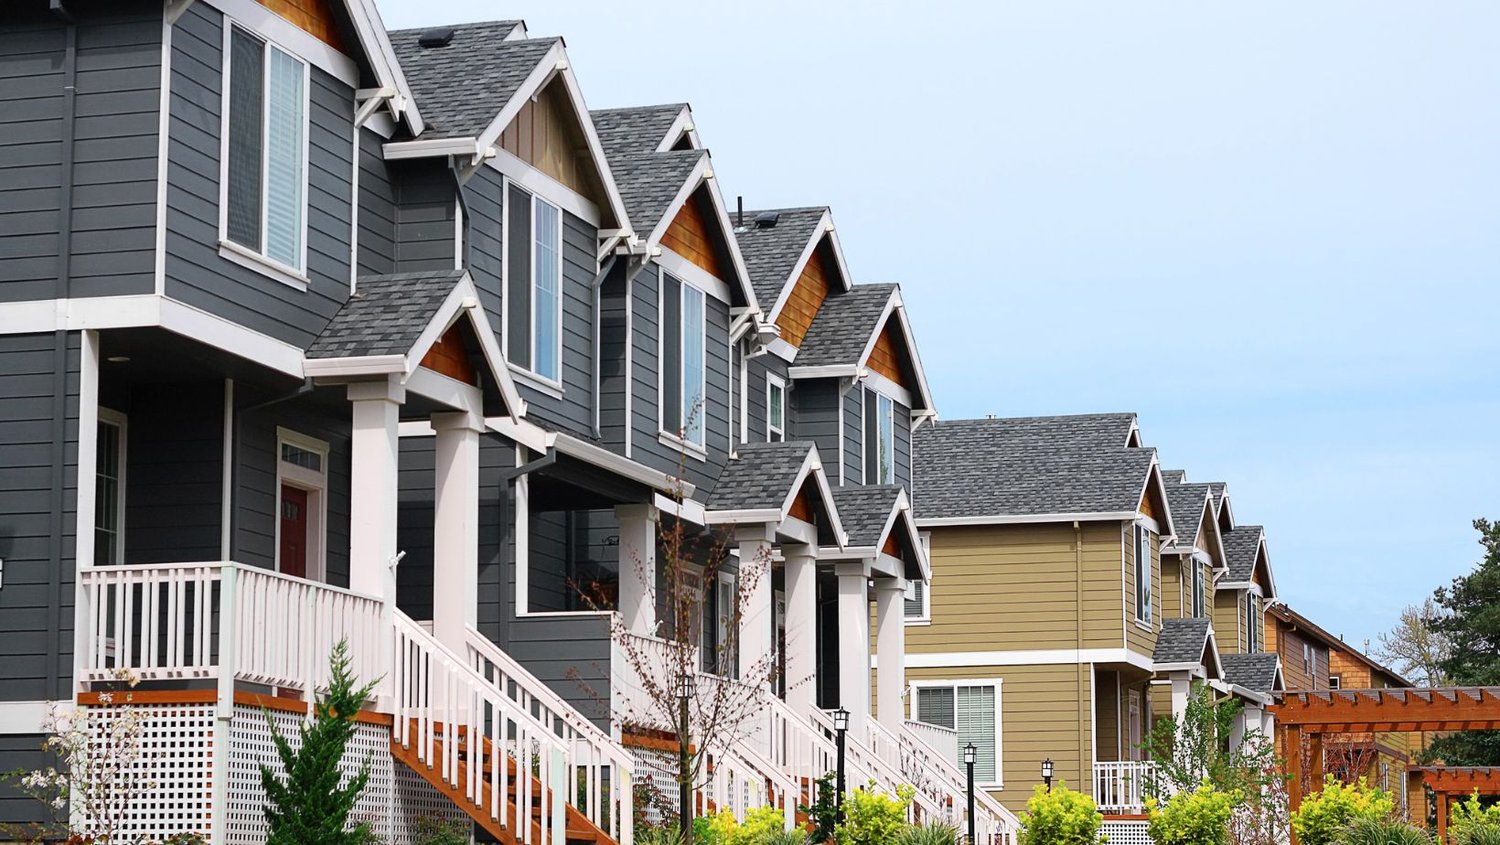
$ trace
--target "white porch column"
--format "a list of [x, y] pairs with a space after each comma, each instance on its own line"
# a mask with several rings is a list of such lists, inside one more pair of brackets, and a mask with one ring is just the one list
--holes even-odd
[[767, 677], [774, 658], [774, 620], [771, 558], [774, 528], [766, 523], [736, 526], [735, 536], [739, 551], [741, 592], [745, 597], [745, 605], [741, 610], [738, 658], [742, 677], [748, 673], [761, 678]]
[[479, 437], [484, 428], [484, 419], [475, 413], [433, 413], [431, 421], [435, 434], [435, 496], [433, 562], [433, 633], [438, 640], [461, 656], [466, 654], [467, 629], [477, 625], [479, 486]]
[[350, 533], [350, 590], [384, 599], [383, 624], [380, 643], [363, 646], [378, 649], [384, 674], [375, 690], [381, 706], [389, 706], [391, 695], [391, 672], [394, 651], [393, 616], [395, 610], [398, 498], [399, 409], [405, 398], [404, 388], [391, 377], [384, 380], [350, 383], [346, 392], [352, 407]]
[[904, 636], [905, 580], [900, 578], [877, 578], [875, 582], [877, 634], [877, 709], [879, 722], [899, 737], [903, 728], [905, 715], [903, 704], [903, 694], [905, 682], [905, 645]]
[[1189, 671], [1175, 671], [1170, 674], [1171, 696], [1171, 714], [1174, 720], [1180, 724], [1186, 711], [1191, 693], [1191, 683]]
[[1229, 740], [1231, 749], [1239, 749], [1244, 743], [1247, 736], [1252, 732], [1260, 732], [1262, 721], [1262, 707], [1258, 704], [1247, 702], [1232, 726]]
[[634, 634], [655, 635], [657, 631], [656, 585], [657, 569], [658, 509], [648, 504], [616, 505], [614, 512], [619, 525], [618, 563], [619, 567], [619, 592], [617, 609], [628, 630]]
[[870, 565], [864, 561], [838, 563], [835, 569], [838, 584], [839, 660], [839, 705], [850, 713], [850, 729], [856, 737], [865, 737], [870, 707], [870, 674], [871, 646], [869, 632], [869, 605], [867, 583]]
[[817, 682], [816, 626], [817, 612], [816, 546], [786, 543], [782, 548], [785, 561], [786, 648], [786, 700], [795, 712], [804, 716], [815, 706]]

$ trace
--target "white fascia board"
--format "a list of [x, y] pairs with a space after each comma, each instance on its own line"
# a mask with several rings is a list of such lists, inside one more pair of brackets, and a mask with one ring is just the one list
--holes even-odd
[[1153, 663], [1154, 672], [1165, 673], [1184, 671], [1201, 674], [1203, 668], [1201, 663], [1191, 662], [1183, 662], [1179, 663]]
[[705, 509], [702, 504], [691, 499], [685, 499], [679, 502], [661, 493], [653, 493], [653, 504], [658, 510], [698, 526], [704, 526], [708, 525]]
[[469, 273], [466, 269], [436, 313], [434, 318], [419, 336], [406, 357], [414, 372], [434, 344], [459, 320], [467, 315], [491, 374], [495, 380], [508, 412], [518, 419], [525, 414], [526, 406], [512, 377], [511, 372], [481, 306], [478, 292]]
[[[797, 280], [811, 258], [825, 233], [831, 234], [831, 218], [829, 212], [825, 210], [810, 239], [803, 249], [788, 276], [783, 282], [775, 302], [767, 316], [769, 322], [776, 321], [789, 298]], [[847, 276], [843, 280], [844, 291], [848, 289], [849, 282]]]
[[793, 366], [789, 368], [789, 377], [793, 379], [812, 378], [827, 378], [831, 377], [846, 378], [857, 378], [860, 374], [859, 368], [851, 364], [840, 364], [836, 365], [806, 366]]
[[727, 304], [731, 303], [731, 293], [729, 285], [667, 247], [660, 247], [659, 252], [652, 260], [667, 272], [718, 301]]
[[876, 546], [848, 546], [842, 549], [836, 546], [821, 546], [817, 558], [821, 561], [852, 560], [861, 560], [872, 559], [881, 552]]
[[1270, 562], [1266, 536], [1262, 530], [1257, 556], [1257, 567], [1261, 562], [1263, 556], [1267, 583], [1263, 588], [1265, 597], [1272, 600], [1277, 596], [1274, 581], [1274, 573]]
[[1216, 638], [1210, 621], [1210, 626], [1205, 647], [1209, 654], [1212, 660], [1212, 670], [1215, 677], [1223, 678], [1223, 670]]
[[406, 355], [393, 354], [389, 355], [307, 359], [304, 365], [304, 373], [307, 378], [324, 379], [392, 374], [404, 376], [408, 374]]
[[847, 292], [853, 286], [853, 279], [847, 265], [844, 252], [836, 228], [833, 223], [830, 211], [826, 212], [820, 227], [820, 232], [824, 234], [829, 238], [830, 244], [842, 282], [843, 291]]
[[738, 245], [738, 240], [734, 233], [734, 227], [729, 217], [728, 210], [718, 186], [717, 178], [712, 169], [710, 159], [710, 169], [706, 177], [709, 196], [722, 231], [739, 286], [749, 308], [753, 311], [759, 311], [761, 307], [756, 296], [748, 269]]
[[817, 531], [814, 525], [792, 516], [787, 515], [777, 527], [776, 533], [797, 542], [814, 546], [817, 542]]
[[411, 392], [468, 415], [479, 425], [483, 426], [483, 395], [478, 387], [462, 382], [430, 369], [418, 367], [405, 379], [405, 387]]
[[[904, 300], [899, 299], [900, 295], [898, 290], [894, 314], [899, 322], [917, 382], [918, 391], [923, 403], [921, 409], [936, 413], [935, 405], [930, 388], [904, 305]], [[919, 407], [914, 402], [907, 405], [915, 410]], [[862, 367], [866, 361], [862, 360]]]
[[690, 143], [693, 149], [703, 149], [695, 126], [689, 106], [684, 106], [657, 145], [656, 152], [668, 152], [684, 134], [690, 139]]
[[1138, 503], [1143, 500], [1147, 492], [1154, 483], [1160, 497], [1164, 513], [1160, 525], [1159, 534], [1175, 538], [1176, 532], [1171, 513], [1164, 482], [1161, 475], [1157, 456], [1153, 455], [1150, 462], [1147, 475], [1136, 501]]
[[[304, 354], [301, 348], [249, 329], [234, 322], [168, 298], [162, 298], [160, 304], [160, 325], [166, 329], [255, 362], [301, 378]], [[95, 299], [97, 306], [108, 308], [112, 298]]]
[[382, 87], [389, 86], [396, 89], [399, 100], [391, 103], [391, 114], [404, 116], [413, 136], [419, 136], [425, 130], [425, 124], [419, 112], [419, 108], [394, 52], [385, 27], [373, 0], [349, 0], [348, 5], [351, 17], [371, 64]]
[[878, 574], [885, 577], [903, 579], [905, 578], [905, 562], [899, 558], [879, 551], [873, 558], [871, 562], [872, 573]]
[[536, 63], [510, 99], [477, 137], [479, 149], [484, 150], [495, 145], [501, 135], [528, 102], [560, 71], [558, 67], [566, 61], [562, 42], [558, 39]]
[[872, 371], [861, 365], [858, 370], [860, 380], [868, 387], [876, 393], [883, 395], [908, 408], [914, 408], [912, 394], [905, 388], [879, 373]]
[[704, 179], [710, 167], [708, 154], [703, 152], [688, 177], [679, 188], [659, 218], [654, 230], [647, 235], [645, 245], [648, 251], [657, 246], [674, 221], [677, 215]]
[[762, 509], [709, 510], [705, 512], [706, 524], [711, 525], [742, 523], [750, 524], [763, 523], [779, 524], [784, 518], [784, 512], [773, 508]]
[[785, 361], [786, 363], [791, 364], [795, 361], [799, 348], [792, 345], [783, 338], [777, 337], [765, 346], [768, 351]]
[[1120, 512], [1085, 512], [1030, 515], [992, 515], [957, 517], [919, 518], [915, 520], [919, 528], [933, 528], [959, 526], [1000, 525], [1069, 522], [1132, 521], [1138, 516], [1136, 511], [1122, 511]]
[[661, 491], [673, 494], [679, 494], [685, 499], [690, 498], [696, 490], [694, 485], [621, 456], [604, 448], [583, 441], [564, 433], [552, 433], [555, 438], [554, 445], [558, 452]]
[[596, 203], [506, 150], [498, 148], [491, 148], [486, 154], [485, 164], [508, 178], [511, 182], [573, 214], [596, 228], [602, 227], [601, 212]]
[[486, 417], [486, 425], [492, 430], [504, 437], [535, 452], [542, 453], [555, 446], [555, 435], [524, 419], [520, 420], [508, 417]]
[[1149, 657], [1125, 648], [1095, 648], [1091, 649], [1068, 649], [919, 653], [907, 652], [906, 661], [907, 668], [942, 668], [999, 666], [1070, 665], [1094, 663], [1114, 664], [1119, 663], [1127, 664], [1150, 673], [1155, 668]]
[[386, 143], [381, 146], [384, 159], [388, 161], [423, 158], [453, 156], [473, 159], [481, 156], [481, 150], [476, 139], [471, 137], [421, 139]]
[[842, 526], [830, 487], [817, 450], [815, 446], [810, 448], [792, 487], [784, 501], [782, 507], [783, 513], [789, 513], [794, 500], [809, 477], [814, 479], [830, 521], [830, 527], [837, 539], [837, 545], [841, 548], [848, 545], [848, 537]]
[[909, 499], [903, 487], [898, 496], [898, 502], [899, 518], [909, 532], [912, 546], [918, 559], [918, 565], [924, 581], [930, 581], [932, 576], [930, 557], [921, 542]]

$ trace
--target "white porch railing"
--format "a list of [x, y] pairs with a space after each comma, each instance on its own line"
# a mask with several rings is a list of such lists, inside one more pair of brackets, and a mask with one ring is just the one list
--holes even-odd
[[[911, 783], [941, 805], [955, 807], [954, 819], [962, 831], [966, 832], [968, 785], [967, 773], [958, 764], [956, 731], [952, 732], [951, 743], [955, 751], [948, 755], [924, 741], [925, 734], [946, 738], [949, 729], [908, 720], [899, 738], [901, 769]], [[986, 791], [975, 788], [975, 842], [991, 845], [1014, 845], [1019, 828], [1019, 819]], [[914, 726], [933, 729], [919, 732]]]
[[[886, 758], [892, 754], [899, 755], [899, 744], [893, 741], [888, 733], [872, 720], [867, 723], [870, 727], [870, 735], [862, 744], [853, 730], [845, 737], [846, 789], [864, 788], [873, 783], [874, 787], [894, 796], [900, 786], [908, 784], [910, 779], [902, 770], [899, 760], [893, 763]], [[908, 821], [914, 823], [937, 822], [956, 823], [955, 805], [929, 790], [918, 789], [907, 811]], [[815, 709], [811, 714], [813, 726], [830, 739], [835, 739], [836, 733], [831, 715]], [[849, 775], [853, 769], [867, 773], [862, 779], [855, 779]]]
[[329, 650], [341, 639], [348, 639], [352, 670], [357, 678], [370, 679], [385, 675], [381, 650], [384, 602], [350, 591], [232, 562], [209, 562], [84, 568], [79, 574], [80, 601], [84, 602], [89, 629], [80, 633], [80, 681], [114, 681], [116, 670], [130, 670], [142, 680], [219, 678], [225, 666], [234, 680], [306, 691], [327, 686]]
[[508, 697], [522, 710], [549, 728], [566, 745], [569, 780], [582, 793], [572, 803], [620, 845], [630, 845], [633, 832], [633, 801], [632, 780], [634, 760], [627, 749], [577, 711], [543, 682], [498, 648], [486, 637], [471, 628], [468, 632], [468, 654], [471, 665], [482, 678], [501, 694]]
[[1094, 763], [1093, 781], [1095, 803], [1102, 813], [1131, 814], [1144, 812], [1144, 803], [1150, 784], [1154, 781], [1156, 774], [1155, 764], [1150, 761], [1112, 761]]
[[959, 759], [958, 732], [954, 729], [915, 720], [907, 719], [904, 724], [906, 728], [914, 737], [927, 745], [946, 759], [955, 761]]

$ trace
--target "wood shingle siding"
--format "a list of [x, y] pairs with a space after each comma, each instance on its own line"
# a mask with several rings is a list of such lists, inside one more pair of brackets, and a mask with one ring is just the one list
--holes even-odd
[[[793, 346], [800, 346], [821, 306], [831, 291], [831, 281], [837, 274], [826, 246], [828, 242], [825, 238], [816, 249], [797, 280], [777, 321], [783, 339]], [[763, 307], [769, 308], [773, 303], [763, 303]]]
[[906, 374], [906, 368], [902, 363], [906, 355], [905, 348], [895, 321], [888, 318], [876, 339], [868, 360], [868, 368], [902, 387], [912, 391], [915, 386]]
[[717, 222], [712, 219], [712, 209], [704, 186], [695, 191], [678, 213], [661, 239], [661, 244], [720, 280], [732, 279], [733, 275], [726, 262], [720, 260], [721, 249], [717, 246], [718, 238], [712, 231], [717, 228]]
[[157, 158], [162, 23], [160, 4], [124, 1], [104, 15], [90, 14], [74, 28], [74, 64], [68, 63], [68, 29], [41, 8], [34, 15], [16, 8], [6, 11], [18, 15], [0, 36], [0, 171], [0, 194], [6, 199], [0, 223], [0, 301], [151, 293], [154, 289]]
[[218, 250], [219, 165], [223, 72], [224, 16], [206, 4], [192, 4], [172, 29], [166, 292], [169, 297], [305, 349], [349, 295], [353, 90], [316, 67], [309, 67], [306, 245], [308, 289], [304, 291], [220, 257]]
[[339, 35], [338, 22], [329, 0], [256, 0], [273, 12], [291, 22], [299, 28], [338, 50], [346, 50]]

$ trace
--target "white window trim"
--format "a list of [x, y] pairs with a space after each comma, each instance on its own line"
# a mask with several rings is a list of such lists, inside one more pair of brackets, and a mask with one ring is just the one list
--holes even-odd
[[[876, 451], [877, 455], [876, 478], [874, 484], [894, 484], [896, 480], [895, 447], [896, 442], [895, 429], [895, 401], [882, 393], [876, 392]], [[880, 464], [880, 447], [885, 440], [883, 423], [889, 422], [890, 433], [888, 453], [890, 468], [889, 479], [882, 475], [882, 468]]]
[[[904, 623], [908, 626], [928, 626], [932, 625], [931, 602], [931, 595], [932, 577], [923, 583], [921, 613], [917, 616], [905, 616], [905, 607], [903, 602], [903, 615]], [[918, 533], [919, 542], [929, 561], [931, 561], [931, 531]], [[913, 585], [916, 582], [908, 582]]]
[[[531, 228], [529, 248], [530, 252], [531, 287], [529, 333], [531, 375], [544, 385], [552, 386], [560, 391], [562, 386], [563, 358], [563, 318], [564, 302], [563, 211], [560, 206], [541, 197], [533, 192], [531, 196]], [[537, 204], [544, 204], [556, 212], [557, 226], [557, 298], [555, 336], [557, 375], [555, 379], [536, 371], [538, 358], [537, 307], [538, 273], [536, 257], [538, 236], [537, 217]]]
[[[1003, 678], [983, 678], [979, 679], [953, 679], [912, 681], [909, 685], [908, 696], [908, 718], [916, 722], [918, 713], [917, 690], [926, 689], [955, 688], [955, 707], [957, 699], [956, 687], [992, 687], [994, 691], [995, 710], [994, 708], [996, 776], [994, 781], [976, 781], [975, 788], [998, 792], [1004, 788], [1004, 761], [1003, 752], [1004, 744], [1002, 692]], [[955, 764], [962, 765], [961, 760], [955, 760]]]
[[[298, 50], [290, 48], [258, 27], [242, 24], [225, 15], [223, 27], [221, 62], [222, 68], [219, 165], [218, 252], [222, 258], [303, 292], [308, 288], [307, 266], [310, 188], [309, 164], [311, 117], [311, 85], [310, 62]], [[232, 34], [236, 27], [262, 41], [267, 48], [274, 47], [299, 62], [302, 68], [303, 122], [301, 168], [300, 251], [299, 266], [294, 267], [230, 240], [227, 229], [230, 116], [230, 70]], [[261, 239], [263, 248], [266, 242], [267, 212], [266, 189], [266, 158], [269, 154], [269, 145], [262, 138]], [[263, 119], [263, 133], [268, 131], [268, 120]], [[266, 86], [264, 77], [262, 83], [263, 99]], [[263, 68], [269, 68], [269, 61], [264, 61]]]
[[[673, 274], [679, 285], [679, 298], [681, 290], [691, 287], [704, 296], [703, 322], [700, 328], [703, 338], [704, 359], [700, 381], [700, 395], [703, 400], [701, 429], [705, 443], [696, 443], [674, 431], [666, 430], [664, 420], [664, 406], [665, 368], [663, 364], [666, 358], [665, 333], [662, 329], [662, 322], [665, 311], [665, 269], [658, 266], [657, 303], [657, 406], [658, 440], [665, 445], [685, 450], [690, 456], [700, 460], [706, 460], [707, 452], [706, 446], [708, 429], [707, 408], [708, 339], [707, 334], [709, 311], [707, 302], [709, 294], [687, 280]], [[680, 298], [678, 308], [679, 330], [678, 340], [679, 392], [679, 420], [682, 430], [686, 431], [686, 413], [683, 405], [686, 399], [686, 386], [680, 371], [686, 360], [681, 348], [686, 335], [681, 324], [683, 311]]]
[[[307, 491], [315, 502], [309, 505], [309, 516], [306, 579], [326, 584], [328, 477], [329, 445], [324, 441], [278, 426], [275, 450], [276, 478], [274, 517], [274, 549], [275, 571], [282, 572], [280, 556], [282, 489], [283, 484]], [[285, 463], [281, 457], [283, 444], [289, 445], [319, 454], [321, 471], [316, 472]]]
[[[1133, 564], [1136, 590], [1134, 620], [1137, 624], [1149, 626], [1153, 623], [1154, 605], [1151, 559], [1150, 528], [1142, 521], [1138, 521], [1133, 527], [1132, 540]], [[1144, 560], [1141, 554], [1144, 545]], [[1144, 543], [1140, 542], [1144, 536]]]
[[[122, 564], [124, 559], [125, 535], [127, 450], [128, 436], [128, 417], [124, 413], [99, 405], [97, 409], [97, 426], [110, 425], [117, 429], [119, 438], [118, 451], [118, 462], [115, 468], [118, 493], [117, 500], [117, 511], [114, 528], [116, 540], [114, 557], [109, 563], [113, 565]], [[93, 482], [97, 485], [98, 465], [96, 457]], [[97, 515], [91, 520], [97, 530]], [[93, 561], [89, 560], [88, 565], [93, 565]], [[97, 507], [97, 489], [95, 501]]]
[[[767, 372], [766, 377], [767, 384], [766, 393], [766, 442], [781, 442], [786, 440], [786, 423], [787, 399], [786, 380], [773, 373]], [[781, 423], [779, 427], [772, 424], [771, 413], [772, 404], [771, 399], [774, 390], [779, 390], [781, 395]]]

